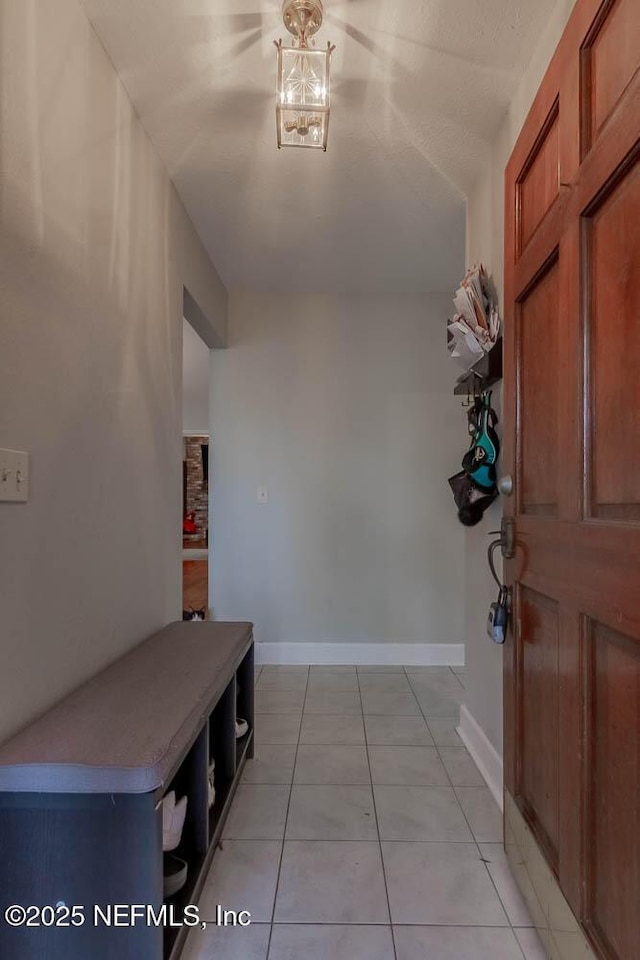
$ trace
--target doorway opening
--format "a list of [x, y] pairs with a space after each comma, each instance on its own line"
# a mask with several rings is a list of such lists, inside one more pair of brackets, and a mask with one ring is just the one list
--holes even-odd
[[210, 447], [209, 412], [210, 350], [189, 322], [183, 319], [183, 407], [182, 518], [182, 606], [184, 618], [207, 619], [209, 614], [208, 578], [210, 533], [209, 526], [209, 467]]

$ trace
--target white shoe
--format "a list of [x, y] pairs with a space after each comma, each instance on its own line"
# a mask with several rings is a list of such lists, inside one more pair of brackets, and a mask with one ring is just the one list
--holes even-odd
[[240, 739], [245, 736], [248, 731], [249, 727], [247, 721], [241, 718], [237, 718], [235, 723], [236, 735], [236, 739]]
[[186, 816], [187, 802], [186, 796], [176, 803], [175, 791], [172, 791], [164, 797], [162, 802], [163, 814], [163, 851], [166, 852], [174, 850], [179, 846]]
[[165, 854], [163, 861], [163, 900], [171, 897], [181, 890], [186, 882], [188, 873], [188, 866], [187, 862], [170, 854]]

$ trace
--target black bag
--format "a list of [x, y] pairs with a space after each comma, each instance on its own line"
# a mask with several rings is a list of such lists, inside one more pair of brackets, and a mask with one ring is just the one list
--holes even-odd
[[461, 523], [466, 526], [473, 526], [481, 521], [485, 511], [498, 496], [497, 488], [493, 493], [482, 493], [477, 487], [468, 473], [464, 470], [449, 478], [448, 482], [452, 490], [455, 502], [458, 509], [458, 517]]

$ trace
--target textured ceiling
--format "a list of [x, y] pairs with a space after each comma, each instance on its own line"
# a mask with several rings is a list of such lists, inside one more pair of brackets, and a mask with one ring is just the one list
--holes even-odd
[[417, 292], [452, 289], [461, 266], [464, 246], [464, 196], [472, 184], [555, 0], [325, 0], [325, 21], [317, 43], [334, 42], [332, 111], [328, 154], [275, 148], [275, 39], [285, 36], [278, 0], [82, 0], [228, 289]]

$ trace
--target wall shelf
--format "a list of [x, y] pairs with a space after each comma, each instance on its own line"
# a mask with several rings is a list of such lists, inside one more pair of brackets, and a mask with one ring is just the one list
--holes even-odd
[[459, 396], [475, 395], [494, 385], [503, 378], [503, 340], [500, 336], [491, 351], [482, 357], [466, 372], [459, 377], [454, 388], [454, 395]]

